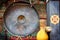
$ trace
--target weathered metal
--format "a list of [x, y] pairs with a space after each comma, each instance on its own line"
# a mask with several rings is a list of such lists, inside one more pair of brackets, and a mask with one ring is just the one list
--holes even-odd
[[15, 35], [22, 36], [23, 37], [28, 35], [34, 32], [36, 32], [34, 31], [38, 28], [39, 24], [39, 19], [38, 14], [34, 7], [33, 6], [31, 7], [29, 3], [25, 2], [15, 2], [11, 4], [6, 10], [3, 16], [5, 17], [3, 17], [4, 19], [4, 23], [5, 27], [8, 31], [10, 34]]

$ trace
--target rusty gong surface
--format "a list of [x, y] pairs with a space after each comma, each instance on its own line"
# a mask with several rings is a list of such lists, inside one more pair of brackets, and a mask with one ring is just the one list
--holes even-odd
[[26, 36], [34, 32], [37, 28], [39, 24], [39, 19], [38, 15], [36, 11], [33, 7], [29, 7], [31, 6], [27, 3], [16, 2], [18, 3], [14, 3], [10, 5], [7, 9], [4, 14], [4, 21], [5, 27], [8, 31], [9, 32], [13, 35], [18, 35], [24, 37], [22, 36]]

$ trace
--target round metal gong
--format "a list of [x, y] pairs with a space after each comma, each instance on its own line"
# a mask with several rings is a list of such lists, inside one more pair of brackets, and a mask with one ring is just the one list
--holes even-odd
[[5, 27], [8, 31], [9, 32], [13, 35], [27, 36], [28, 35], [34, 32], [37, 28], [39, 24], [38, 20], [39, 22], [39, 18], [38, 15], [35, 9], [33, 8], [35, 7], [30, 7], [30, 4], [25, 2], [16, 2], [12, 4], [7, 8], [7, 9], [4, 14], [4, 21]]

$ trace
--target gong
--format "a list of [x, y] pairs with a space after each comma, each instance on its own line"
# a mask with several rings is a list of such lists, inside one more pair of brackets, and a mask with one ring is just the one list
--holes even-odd
[[23, 37], [33, 33], [33, 31], [34, 33], [37, 28], [38, 28], [39, 24], [39, 17], [37, 12], [33, 6], [31, 7], [29, 3], [25, 2], [15, 2], [11, 4], [6, 10], [3, 16], [4, 16], [4, 23], [5, 27], [10, 34], [14, 35], [18, 35]]

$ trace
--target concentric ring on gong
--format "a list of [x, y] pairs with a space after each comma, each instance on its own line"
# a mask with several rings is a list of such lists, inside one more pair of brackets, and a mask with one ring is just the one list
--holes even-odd
[[[4, 16], [4, 21], [5, 27], [9, 33], [13, 35], [17, 35], [23, 37], [33, 33], [34, 32], [35, 32], [39, 25], [39, 17], [37, 12], [33, 6], [31, 7], [30, 8], [30, 4], [25, 2], [18, 2], [14, 3], [8, 7], [3, 16]], [[21, 5], [23, 4], [28, 4], [26, 5]]]
[[25, 19], [26, 20], [24, 15], [20, 15], [19, 17], [18, 15], [17, 21], [22, 24], [23, 23], [25, 23]]

